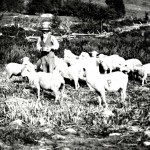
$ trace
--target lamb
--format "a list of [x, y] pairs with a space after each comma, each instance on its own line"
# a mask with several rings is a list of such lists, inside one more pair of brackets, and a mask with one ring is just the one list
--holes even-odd
[[[61, 75], [65, 78], [72, 80], [74, 80], [75, 87], [76, 91], [80, 86], [79, 85], [79, 81], [78, 83], [79, 79], [86, 81], [85, 80], [83, 69], [83, 67], [88, 64], [93, 68], [95, 68], [98, 72], [99, 68], [99, 67], [96, 59], [94, 58], [89, 57], [88, 59], [79, 59], [75, 61], [72, 61], [72, 65], [71, 66], [67, 66], [67, 65], [64, 60], [61, 59], [56, 57], [55, 62], [56, 69], [60, 71]], [[89, 86], [91, 85], [88, 85], [91, 90], [93, 89]]]
[[4, 70], [3, 74], [7, 74], [7, 80], [9, 81], [12, 76], [20, 76], [21, 74], [21, 72], [24, 66], [23, 64], [15, 63], [9, 63], [5, 65], [5, 72]]
[[81, 52], [80, 56], [79, 54], [79, 59], [85, 59], [90, 58], [90, 55], [86, 52]]
[[130, 59], [126, 60], [126, 66], [127, 68], [126, 69], [127, 73], [133, 77], [135, 77], [136, 73], [138, 77], [138, 75], [136, 69], [138, 67], [142, 66], [142, 62], [139, 60], [135, 58]]
[[150, 74], [150, 63], [146, 64], [145, 64], [141, 66], [136, 66], [135, 70], [136, 70], [138, 74], [139, 75], [137, 76], [142, 78], [142, 85], [143, 87], [144, 83], [147, 83], [147, 78]]
[[22, 64], [25, 65], [26, 65], [32, 69], [34, 69], [32, 70], [36, 69], [36, 66], [31, 63], [29, 57], [24, 57], [20, 60], [22, 60]]
[[108, 106], [108, 105], [106, 101], [105, 95], [105, 91], [114, 92], [119, 91], [121, 95], [121, 99], [124, 101], [126, 97], [126, 92], [128, 80], [128, 75], [123, 73], [123, 72], [118, 71], [107, 74], [101, 74], [97, 72], [96, 72], [91, 68], [89, 68], [88, 66], [84, 68], [84, 70], [86, 78], [86, 82], [91, 85], [91, 86], [98, 94], [99, 106], [101, 106], [101, 100], [105, 103], [106, 109]]
[[79, 66], [74, 64], [75, 65], [68, 66], [66, 62], [62, 59], [57, 57], [56, 55], [55, 58], [55, 70], [58, 70], [64, 78], [71, 79], [69, 80], [74, 80], [75, 87], [76, 91], [79, 87], [79, 82], [78, 84], [79, 77], [81, 73], [80, 72], [82, 71], [80, 67]]
[[70, 50], [66, 49], [64, 51], [64, 60], [71, 65], [73, 64], [71, 63], [75, 61], [80, 57], [76, 55], [71, 52]]
[[21, 73], [22, 76], [24, 77], [28, 77], [30, 85], [31, 85], [35, 86], [36, 90], [37, 88], [38, 100], [40, 100], [40, 88], [47, 90], [52, 90], [54, 92], [55, 98], [55, 102], [57, 102], [60, 96], [60, 92], [61, 93], [61, 97], [63, 98], [63, 94], [65, 85], [65, 83], [64, 79], [57, 70], [53, 71], [53, 73], [37, 72], [36, 71], [31, 69], [30, 67], [26, 66], [25, 66]]
[[114, 55], [116, 54], [108, 56], [106, 55], [102, 55], [102, 53], [99, 57], [100, 62], [104, 70], [105, 74], [106, 74], [108, 70], [109, 70], [111, 74], [112, 70], [120, 69], [118, 70], [123, 71], [125, 68], [126, 63], [125, 59], [119, 56], [120, 55]]
[[93, 52], [89, 52], [91, 53], [91, 57], [97, 58], [98, 54], [98, 52], [96, 51], [91, 51]]
[[58, 71], [59, 70], [63, 68], [67, 68], [68, 66], [68, 64], [66, 62], [63, 58], [59, 58], [58, 56], [53, 56], [55, 57], [54, 61], [55, 69], [56, 67]]
[[75, 87], [76, 91], [79, 87], [78, 78], [78, 73], [79, 75], [78, 70], [76, 67], [73, 66], [75, 65], [71, 66], [68, 67], [67, 63], [62, 59], [57, 57], [56, 55], [55, 58], [54, 61], [55, 59], [54, 65], [55, 63], [55, 70], [58, 70], [63, 77], [71, 80], [74, 80]]

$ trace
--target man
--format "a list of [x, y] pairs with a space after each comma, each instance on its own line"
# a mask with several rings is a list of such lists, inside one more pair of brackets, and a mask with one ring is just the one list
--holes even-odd
[[59, 48], [59, 44], [56, 38], [51, 33], [51, 27], [49, 22], [43, 22], [41, 27], [42, 35], [38, 40], [36, 45], [38, 50], [41, 51], [41, 57], [38, 61], [36, 65], [37, 69], [37, 71], [40, 67], [42, 63], [42, 68], [44, 72], [53, 72], [53, 71], [55, 67], [54, 62], [54, 58], [55, 56], [54, 51], [58, 49]]

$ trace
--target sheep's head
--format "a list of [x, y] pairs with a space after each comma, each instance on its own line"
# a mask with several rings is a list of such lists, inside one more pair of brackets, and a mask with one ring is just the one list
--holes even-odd
[[22, 78], [23, 77], [27, 77], [29, 73], [34, 72], [36, 71], [32, 69], [34, 68], [32, 68], [27, 65], [25, 65], [22, 70], [21, 73]]
[[27, 77], [29, 72], [28, 68], [25, 66], [24, 66], [21, 72], [21, 76], [23, 77]]
[[94, 51], [90, 52], [92, 57], [96, 58], [97, 56], [98, 58], [98, 52], [97, 51]]
[[25, 65], [29, 63], [30, 63], [29, 57], [24, 57], [20, 60], [23, 62], [21, 63]]

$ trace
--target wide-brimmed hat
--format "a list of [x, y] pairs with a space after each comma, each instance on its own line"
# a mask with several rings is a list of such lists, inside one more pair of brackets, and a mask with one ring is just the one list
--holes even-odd
[[41, 24], [41, 30], [44, 31], [49, 31], [51, 28], [51, 23], [47, 21], [43, 22]]

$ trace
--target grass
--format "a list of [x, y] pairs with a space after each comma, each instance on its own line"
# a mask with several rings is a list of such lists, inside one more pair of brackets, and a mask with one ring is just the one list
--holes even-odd
[[[150, 6], [150, 1], [148, 0], [124, 0], [124, 2], [126, 10], [126, 16], [132, 16], [140, 18], [140, 17], [144, 17], [145, 13], [144, 15], [145, 11], [146, 11], [150, 13], [150, 8], [149, 10]], [[98, 4], [105, 7], [107, 6], [105, 2], [105, 0], [92, 0], [92, 3]], [[81, 1], [88, 2], [89, 2], [89, 0], [83, 0]]]
[[[63, 104], [54, 104], [54, 97], [52, 92], [48, 91], [41, 92], [41, 101], [37, 103], [36, 92], [20, 77], [12, 77], [11, 82], [7, 82], [4, 75], [2, 73], [5, 67], [1, 66], [1, 84], [0, 89], [1, 99], [0, 108], [1, 120], [0, 118], [1, 127], [5, 126], [8, 128], [0, 128], [2, 135], [1, 139], [6, 145], [11, 147], [15, 144], [17, 150], [20, 143], [22, 147], [27, 148], [25, 141], [35, 148], [39, 147], [40, 141], [44, 138], [43, 142], [45, 147], [47, 146], [47, 141], [51, 147], [68, 147], [72, 149], [78, 149], [82, 148], [88, 149], [100, 147], [104, 149], [110, 148], [115, 149], [120, 148], [125, 149], [126, 146], [130, 149], [135, 148], [140, 149], [145, 148], [140, 143], [147, 139], [141, 131], [135, 133], [130, 131], [129, 128], [133, 126], [137, 126], [144, 130], [149, 126], [150, 120], [149, 112], [150, 104], [149, 100], [150, 96], [149, 91], [150, 87], [149, 85], [142, 87], [140, 82], [136, 81], [129, 81], [127, 92], [127, 98], [125, 103], [120, 101], [120, 97], [118, 93], [106, 93], [107, 101], [109, 105], [109, 109], [113, 112], [115, 116], [105, 117], [103, 109], [98, 109], [97, 104], [97, 96], [94, 92], [90, 92], [87, 86], [82, 82], [80, 89], [76, 90], [70, 84], [66, 84], [65, 92], [66, 96], [64, 100]], [[70, 127], [77, 131], [76, 135], [67, 134], [64, 130]], [[58, 139], [54, 143], [53, 136], [57, 134], [64, 136], [65, 140], [60, 141]], [[16, 120], [21, 120], [24, 124], [16, 127], [10, 123]], [[120, 136], [112, 138], [107, 135], [115, 132], [119, 133], [122, 135]], [[42, 131], [48, 129], [50, 129], [50, 133]], [[140, 141], [137, 141], [140, 136]], [[73, 140], [69, 140], [70, 137]]]
[[[36, 91], [30, 87], [28, 83], [20, 77], [12, 77], [10, 82], [6, 82], [6, 77], [3, 73], [4, 69], [4, 64], [1, 64], [0, 69], [0, 136], [0, 148], [3, 149], [40, 149], [40, 148], [47, 149], [90, 149], [140, 149], [138, 150], [150, 148], [143, 145], [143, 141], [149, 141], [148, 137], [144, 135], [144, 131], [149, 127], [150, 119], [150, 96], [149, 92], [150, 88], [150, 83], [144, 86], [138, 81], [129, 80], [127, 91], [127, 98], [125, 102], [120, 101], [120, 95], [117, 93], [106, 93], [107, 101], [109, 105], [109, 109], [114, 115], [107, 117], [106, 113], [110, 113], [103, 109], [99, 109], [96, 93], [90, 91], [84, 82], [80, 82], [81, 86], [79, 90], [75, 90], [70, 81], [66, 83], [64, 101], [61, 105], [54, 102], [54, 96], [52, 91], [41, 91], [41, 101], [37, 103]], [[143, 36], [142, 38], [139, 30], [134, 32], [121, 35], [117, 35], [108, 39], [103, 39], [83, 38], [70, 41], [62, 41], [60, 51], [62, 56], [64, 47], [69, 47], [75, 53], [79, 55], [81, 51], [89, 51], [93, 49], [98, 50], [102, 53], [110, 54], [117, 53], [127, 58], [132, 56], [137, 57], [145, 63], [149, 61], [149, 58], [144, 56], [149, 55], [149, 37], [147, 41], [143, 41]], [[37, 57], [36, 51], [34, 49], [34, 44], [30, 44], [21, 46], [15, 45], [11, 47], [10, 55], [8, 49], [2, 48], [6, 46], [5, 41], [1, 49], [7, 57], [6, 51], [9, 54], [8, 61], [16, 61], [18, 55], [14, 55], [19, 53], [19, 60], [24, 54], [30, 56], [33, 63]], [[77, 132], [74, 134], [68, 134], [66, 131], [67, 127], [73, 129]], [[120, 135], [111, 137], [109, 133], [117, 133]], [[134, 126], [138, 131], [132, 130]], [[11, 58], [13, 55], [15, 59]]]

